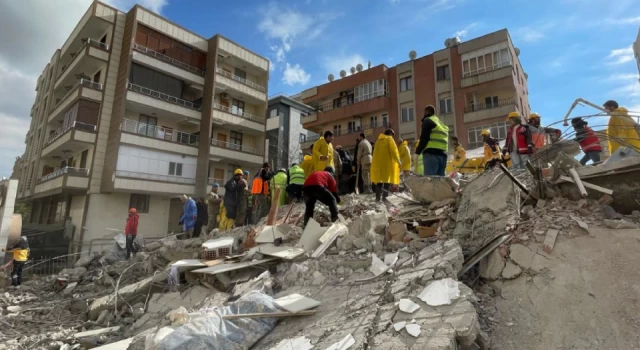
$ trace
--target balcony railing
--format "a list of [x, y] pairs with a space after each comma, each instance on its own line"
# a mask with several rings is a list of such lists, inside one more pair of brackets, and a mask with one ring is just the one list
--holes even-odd
[[484, 73], [500, 69], [502, 68], [511, 66], [513, 64], [510, 62], [503, 62], [505, 63], [500, 63], [494, 64], [490, 66], [485, 67], [474, 70], [473, 71], [463, 72], [463, 78], [465, 78], [478, 75]]
[[59, 106], [63, 101], [65, 101], [68, 96], [76, 90], [79, 86], [83, 86], [91, 88], [97, 90], [102, 91], [103, 87], [103, 84], [91, 81], [91, 80], [86, 79], [82, 78], [78, 82], [74, 87], [70, 88], [68, 92], [66, 92], [64, 96], [56, 103], [55, 107]]
[[266, 92], [266, 88], [262, 86], [248, 80], [235, 75], [221, 68], [217, 68], [217, 73], [222, 75], [233, 80], [234, 80], [251, 87], [262, 92]]
[[80, 130], [91, 132], [95, 132], [96, 128], [96, 125], [78, 122], [76, 121], [66, 127], [58, 129], [48, 136], [47, 140], [44, 145], [44, 148], [55, 141], [63, 135], [70, 130], [74, 128]]
[[82, 168], [65, 167], [57, 170], [49, 174], [43, 176], [39, 178], [37, 183], [39, 184], [46, 181], [53, 179], [66, 174], [70, 174], [80, 176], [88, 176], [89, 170], [90, 169]]
[[224, 186], [225, 184], [225, 180], [223, 179], [212, 178], [208, 178], [208, 184], [210, 185], [214, 185], [212, 184], [216, 183], [221, 186]]
[[242, 118], [260, 123], [264, 123], [265, 122], [265, 118], [255, 116], [245, 112], [225, 106], [215, 103], [214, 108], [227, 113], [235, 115]]
[[375, 91], [370, 93], [359, 96], [347, 97], [346, 103], [337, 103], [337, 101], [332, 101], [328, 102], [318, 105], [317, 110], [321, 112], [326, 112], [334, 109], [343, 107], [347, 106], [378, 97], [384, 96], [389, 97], [389, 92], [385, 90]]
[[471, 106], [465, 107], [464, 112], [467, 113], [484, 110], [496, 108], [509, 105], [515, 104], [515, 98], [508, 98], [506, 99], [502, 99], [497, 102], [498, 103], [482, 104], [475, 104]]
[[204, 70], [200, 69], [168, 56], [150, 49], [137, 43], [132, 44], [133, 49], [144, 54], [166, 62], [170, 64], [191, 72], [200, 76], [204, 76]]
[[144, 87], [132, 83], [128, 83], [127, 86], [128, 90], [149, 96], [170, 103], [178, 105], [183, 107], [192, 109], [196, 110], [200, 110], [200, 105], [189, 101], [184, 100], [180, 98], [172, 96]]
[[154, 174], [138, 172], [120, 170], [116, 170], [116, 176], [124, 177], [135, 178], [146, 180], [152, 180], [159, 181], [180, 183], [187, 184], [195, 184], [195, 178], [188, 178], [179, 176], [167, 175]]
[[107, 51], [109, 50], [109, 45], [108, 45], [97, 40], [96, 40], [89, 38], [84, 38], [86, 39], [82, 39], [83, 43], [83, 44], [79, 50], [72, 54], [71, 53], [72, 59], [69, 63], [68, 63], [62, 67], [60, 74], [58, 75], [58, 79], [75, 60], [79, 55], [80, 57], [80, 52], [85, 49], [87, 45], [99, 48], [104, 50]]
[[179, 131], [154, 125], [151, 125], [132, 120], [124, 119], [121, 125], [121, 130], [125, 132], [146, 136], [170, 142], [191, 146], [198, 146], [199, 136], [194, 134]]
[[249, 147], [239, 144], [235, 144], [227, 142], [219, 141], [220, 140], [211, 139], [211, 145], [215, 147], [225, 148], [226, 149], [249, 153], [257, 155], [262, 155], [260, 151], [256, 148]]

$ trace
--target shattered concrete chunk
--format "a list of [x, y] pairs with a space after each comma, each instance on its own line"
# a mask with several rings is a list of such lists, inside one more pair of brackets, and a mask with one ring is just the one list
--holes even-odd
[[513, 279], [518, 277], [522, 273], [522, 269], [518, 266], [514, 264], [511, 262], [507, 262], [506, 266], [502, 272], [502, 277], [506, 279]]
[[523, 245], [519, 244], [515, 244], [510, 247], [510, 254], [509, 256], [512, 261], [523, 269], [528, 270], [531, 266], [534, 254], [529, 248]]
[[637, 225], [621, 219], [619, 220], [612, 220], [606, 219], [605, 221], [604, 219], [604, 224], [607, 228], [614, 229], [637, 229], [638, 227]]
[[424, 302], [431, 306], [449, 305], [454, 300], [460, 296], [460, 290], [458, 286], [458, 282], [450, 278], [445, 278], [447, 279], [437, 280], [432, 282], [417, 296]]
[[480, 268], [480, 276], [488, 280], [495, 280], [499, 278], [505, 266], [505, 262], [503, 259], [499, 249], [495, 249], [494, 251], [480, 261], [479, 270]]
[[[132, 300], [136, 297], [143, 294], [146, 295], [148, 292], [151, 284], [166, 281], [167, 275], [165, 271], [157, 274], [156, 275], [145, 279], [133, 284], [119, 288], [118, 293], [119, 299]], [[103, 310], [113, 308], [114, 304], [116, 301], [116, 294], [113, 293], [94, 300], [89, 307], [89, 319], [95, 320]]]
[[411, 190], [411, 192], [415, 200], [426, 203], [430, 203], [436, 201], [440, 201], [451, 198], [456, 198], [457, 184], [450, 177], [426, 176], [422, 177], [416, 176], [411, 176], [405, 179], [405, 183]]

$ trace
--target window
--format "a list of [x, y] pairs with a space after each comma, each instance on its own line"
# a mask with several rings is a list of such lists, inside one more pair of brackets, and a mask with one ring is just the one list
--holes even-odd
[[414, 107], [412, 106], [410, 107], [403, 107], [401, 110], [401, 122], [405, 123], [406, 122], [411, 122], [415, 120], [414, 115]]
[[509, 49], [505, 48], [500, 50], [467, 59], [462, 62], [463, 68], [463, 76], [466, 77], [472, 76], [492, 70], [501, 68], [512, 64], [512, 58]]
[[168, 174], [172, 176], [182, 176], [182, 169], [183, 163], [169, 162], [169, 169]]
[[130, 195], [129, 208], [136, 208], [137, 213], [148, 213], [149, 211], [149, 200], [150, 196], [145, 194], [133, 194], [133, 193]]
[[386, 127], [390, 126], [388, 124], [388, 114], [383, 114], [382, 117], [382, 126]]
[[500, 105], [499, 104], [498, 96], [488, 96], [490, 97], [485, 97], [485, 102], [487, 110], [488, 109], [492, 108], [496, 108]]
[[156, 132], [157, 120], [157, 118], [155, 117], [148, 116], [144, 115], [140, 115], [139, 120], [138, 130], [138, 134], [146, 135], [147, 136], [154, 137]]
[[443, 115], [445, 114], [452, 113], [452, 99], [450, 98], [446, 98], [444, 99], [440, 99], [439, 102], [439, 113]]
[[341, 106], [341, 98], [337, 98], [333, 99], [333, 108], [337, 108]]
[[450, 80], [449, 65], [443, 65], [445, 66], [441, 66], [437, 67], [437, 81]]
[[104, 34], [104, 35], [101, 39], [100, 41], [101, 43], [106, 44], [107, 38], [107, 34]]
[[246, 72], [240, 69], [236, 68], [234, 70], [234, 75], [244, 80], [246, 79]]
[[403, 78], [400, 79], [400, 90], [401, 92], [411, 90], [413, 89], [412, 75], [407, 77]]
[[299, 138], [299, 142], [302, 143], [306, 142], [306, 135], [302, 133], [300, 133]]
[[273, 118], [278, 116], [278, 112], [279, 112], [277, 108], [273, 108], [275, 109], [271, 109], [270, 112], [269, 118]]
[[183, 87], [183, 81], [161, 73], [143, 66], [134, 63], [131, 68], [130, 81], [133, 84], [137, 85], [175, 97], [182, 97]]
[[96, 72], [93, 78], [93, 82], [100, 83], [101, 71]]
[[341, 125], [334, 125], [334, 134], [337, 136], [341, 135]]
[[243, 115], [245, 106], [244, 102], [236, 99], [233, 99], [232, 102], [232, 106], [231, 110], [232, 114], [239, 115]]
[[354, 103], [367, 100], [378, 96], [382, 96], [386, 95], [387, 91], [387, 82], [383, 79], [378, 79], [380, 80], [373, 81], [366, 84], [355, 87], [354, 92]]
[[504, 122], [500, 122], [488, 125], [470, 128], [468, 130], [468, 149], [473, 149], [478, 148], [483, 146], [483, 142], [482, 138], [480, 134], [482, 130], [490, 130], [492, 137], [498, 140], [502, 140], [506, 139], [508, 126], [506, 121]]
[[88, 150], [86, 150], [81, 153], [80, 168], [84, 168], [83, 169], [87, 167], [87, 164]]
[[370, 119], [370, 126], [373, 128], [377, 127], [377, 116], [371, 116]]
[[348, 132], [351, 133], [355, 131], [356, 129], [355, 121], [351, 121], [349, 122], [348, 123]]
[[230, 148], [238, 150], [242, 150], [242, 144], [243, 134], [238, 132], [232, 131], [230, 133]]

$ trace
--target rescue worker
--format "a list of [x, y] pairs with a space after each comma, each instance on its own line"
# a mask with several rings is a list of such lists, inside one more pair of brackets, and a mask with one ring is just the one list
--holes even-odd
[[484, 147], [484, 159], [485, 169], [492, 168], [496, 166], [501, 160], [501, 152], [499, 142], [492, 137], [489, 130], [482, 130], [481, 135], [483, 139]]
[[334, 153], [333, 146], [331, 145], [334, 135], [331, 131], [326, 131], [323, 137], [320, 138], [314, 143], [312, 157], [313, 155], [313, 171], [322, 171], [328, 167], [334, 167]]
[[130, 254], [133, 253], [134, 257], [138, 250], [134, 246], [134, 242], [136, 238], [139, 219], [136, 208], [130, 208], [129, 211], [127, 221], [125, 226], [126, 248], [126, 257], [127, 261], [130, 257]]
[[554, 143], [561, 138], [561, 131], [558, 129], [546, 127], [541, 126], [541, 119], [538, 113], [532, 113], [528, 119], [528, 126], [531, 132], [532, 140], [535, 150], [542, 148], [545, 144], [546, 140], [546, 136], [549, 135], [551, 143]]
[[276, 187], [280, 189], [278, 201], [278, 206], [282, 206], [286, 204], [286, 190], [288, 178], [286, 169], [279, 169], [273, 177], [273, 183], [272, 192], [275, 197]]
[[342, 168], [342, 159], [340, 156], [339, 151], [342, 147], [339, 145], [334, 148], [333, 157], [333, 161], [336, 181], [338, 182], [340, 181], [340, 177], [343, 173]]
[[[414, 172], [416, 175], [423, 176], [424, 174], [424, 167], [423, 156], [421, 153], [420, 155], [414, 154], [413, 156], [415, 160], [414, 161]], [[415, 149], [417, 150], [418, 144], [417, 142], [415, 145]]]
[[505, 155], [508, 151], [512, 164], [512, 168], [517, 169], [524, 169], [526, 162], [534, 151], [534, 147], [531, 136], [531, 133], [527, 125], [523, 125], [520, 114], [516, 111], [509, 113], [507, 120], [510, 122], [510, 126], [507, 132], [507, 137], [505, 147], [502, 151]]
[[338, 210], [337, 203], [340, 203], [340, 199], [337, 192], [337, 185], [335, 180], [333, 168], [327, 166], [326, 170], [313, 172], [310, 177], [304, 182], [303, 189], [305, 204], [305, 212], [303, 226], [305, 228], [308, 222], [313, 216], [316, 202], [319, 201], [329, 207], [332, 222], [338, 221]]
[[608, 100], [603, 106], [610, 116], [606, 133], [608, 140], [610, 154], [612, 154], [620, 147], [628, 147], [640, 152], [640, 128], [628, 114], [627, 109], [620, 107], [616, 101]]
[[367, 140], [365, 134], [361, 132], [359, 140], [360, 140], [358, 145], [357, 154], [357, 165], [360, 169], [360, 173], [362, 180], [364, 192], [366, 194], [372, 193], [370, 173], [371, 172], [372, 152], [372, 147], [371, 143]]
[[402, 165], [402, 173], [404, 177], [409, 176], [411, 169], [411, 152], [408, 145], [408, 142], [400, 138], [398, 141], [398, 146], [399, 154]]
[[306, 180], [304, 171], [297, 163], [293, 163], [288, 172], [288, 183], [286, 191], [290, 199], [300, 202], [302, 199], [302, 189], [304, 184], [305, 178]]
[[452, 164], [454, 168], [454, 171], [459, 171], [462, 166], [465, 162], [466, 158], [466, 152], [464, 148], [460, 145], [459, 140], [456, 136], [451, 136], [450, 138], [453, 148], [453, 160]]
[[310, 176], [313, 171], [314, 166], [313, 163], [313, 156], [312, 158], [314, 144], [313, 146], [312, 144], [309, 149], [309, 153], [305, 155], [304, 154], [303, 160], [300, 166], [303, 169], [304, 173], [305, 180]]
[[587, 126], [588, 122], [579, 117], [572, 119], [571, 123], [576, 133], [575, 141], [579, 143], [584, 155], [580, 161], [583, 166], [590, 160], [594, 163], [600, 162], [602, 149], [599, 138], [591, 128]]
[[448, 140], [448, 127], [441, 122], [435, 114], [435, 107], [429, 104], [424, 111], [424, 116], [422, 120], [420, 139], [418, 146], [416, 150], [416, 154], [423, 155], [424, 169], [424, 174], [428, 176], [444, 176], [447, 162]]
[[[22, 274], [24, 266], [28, 260], [29, 252], [29, 247], [28, 242], [26, 236], [21, 236], [19, 241], [12, 247], [8, 250], [2, 248], [3, 252], [13, 252], [13, 260], [9, 263], [13, 265], [11, 275], [12, 288], [20, 288], [22, 280]], [[4, 270], [10, 264], [5, 264], [2, 269]]]
[[178, 224], [183, 226], [183, 232], [182, 239], [188, 239], [192, 238], [196, 220], [197, 220], [197, 209], [195, 201], [191, 198], [186, 195], [181, 196], [181, 200], [184, 206], [183, 209], [183, 213]]
[[399, 185], [399, 174], [402, 164], [397, 146], [393, 139], [395, 132], [391, 129], [387, 129], [384, 133], [379, 135], [373, 154], [371, 168], [371, 181], [376, 184], [376, 201], [379, 202], [383, 199], [386, 199], [391, 185]]
[[244, 226], [246, 223], [247, 214], [248, 206], [248, 197], [249, 193], [247, 177], [248, 175], [248, 171], [243, 171], [240, 177], [239, 183], [240, 187], [237, 193], [237, 202], [238, 200], [236, 218], [234, 222], [236, 227]]
[[222, 202], [218, 193], [219, 187], [219, 183], [213, 183], [211, 191], [207, 196], [206, 202], [207, 204], [207, 213], [209, 218], [206, 230], [209, 235], [214, 229], [218, 228], [218, 217], [220, 209], [220, 205]]
[[197, 219], [194, 228], [193, 237], [199, 237], [203, 228], [207, 226], [208, 220], [208, 213], [206, 204], [204, 198], [198, 197], [196, 199]]
[[255, 175], [251, 189], [251, 193], [253, 196], [254, 203], [253, 207], [252, 220], [253, 224], [257, 224], [260, 220], [260, 219], [268, 214], [270, 207], [269, 190], [270, 181], [273, 176], [269, 163], [265, 162], [260, 170]]
[[234, 171], [234, 175], [225, 185], [225, 193], [223, 202], [224, 212], [225, 216], [221, 219], [220, 226], [220, 231], [225, 231], [233, 228], [238, 212], [239, 197], [241, 196], [243, 188], [241, 182], [243, 173], [241, 169], [237, 169]]

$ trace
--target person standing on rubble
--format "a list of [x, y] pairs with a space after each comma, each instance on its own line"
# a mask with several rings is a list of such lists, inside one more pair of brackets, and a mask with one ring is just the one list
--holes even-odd
[[360, 173], [362, 180], [364, 192], [366, 194], [372, 193], [370, 173], [371, 172], [372, 152], [372, 147], [371, 143], [367, 140], [365, 134], [361, 132], [357, 152], [357, 165], [360, 169]]
[[534, 147], [531, 135], [531, 131], [527, 125], [522, 124], [522, 120], [520, 114], [514, 111], [515, 112], [510, 112], [507, 119], [511, 124], [507, 132], [507, 138], [505, 147], [502, 151], [504, 155], [508, 152], [511, 160], [513, 169], [524, 169], [526, 162], [534, 151]]
[[330, 167], [334, 168], [334, 152], [333, 147], [331, 143], [334, 137], [334, 133], [330, 131], [326, 131], [323, 137], [319, 138], [315, 143], [314, 142], [312, 155], [313, 157], [313, 171], [323, 171], [325, 168]]
[[303, 160], [299, 166], [303, 169], [304, 173], [305, 180], [310, 176], [313, 171], [314, 166], [313, 163], [313, 155], [312, 157], [313, 149], [314, 145], [312, 144], [309, 149], [309, 150], [308, 154], [304, 155]]
[[280, 206], [286, 205], [286, 190], [288, 178], [286, 169], [283, 168], [278, 170], [278, 171], [273, 177], [273, 185], [272, 192], [275, 197], [277, 187], [279, 189], [280, 189], [279, 193], [278, 204]]
[[243, 173], [241, 169], [237, 169], [234, 171], [234, 175], [225, 185], [225, 193], [223, 202], [224, 210], [224, 215], [221, 220], [220, 225], [220, 230], [223, 231], [229, 230], [233, 228], [237, 218], [239, 202], [241, 196], [244, 189], [242, 182], [242, 177]]
[[501, 160], [501, 152], [500, 147], [498, 141], [494, 139], [491, 135], [489, 130], [482, 130], [481, 133], [483, 140], [484, 159], [485, 169], [494, 168]]
[[208, 213], [207, 206], [203, 197], [197, 197], [196, 199], [197, 219], [194, 228], [193, 237], [199, 237], [203, 228], [206, 228], [208, 221]]
[[[21, 236], [19, 241], [11, 248], [8, 250], [2, 249], [3, 252], [13, 252], [13, 258], [11, 262], [13, 266], [11, 274], [12, 288], [20, 288], [22, 280], [22, 273], [24, 266], [28, 260], [29, 252], [29, 246], [28, 241], [26, 236]], [[2, 265], [4, 270], [9, 264]]]
[[546, 136], [549, 135], [551, 143], [554, 143], [561, 138], [561, 131], [558, 129], [546, 127], [541, 126], [541, 116], [537, 113], [532, 113], [528, 119], [528, 125], [531, 132], [532, 137], [532, 141], [534, 145], [535, 150], [542, 148], [546, 142]]
[[218, 216], [220, 209], [220, 205], [222, 201], [218, 195], [219, 185], [218, 183], [213, 183], [211, 191], [207, 196], [206, 203], [207, 201], [207, 212], [209, 220], [206, 228], [207, 234], [211, 233], [214, 229], [218, 228]]
[[300, 202], [302, 199], [302, 190], [304, 183], [305, 179], [305, 175], [304, 171], [297, 163], [293, 163], [289, 170], [288, 181], [288, 185], [286, 191], [290, 199]]
[[459, 140], [456, 136], [451, 136], [450, 138], [453, 148], [453, 160], [452, 164], [454, 168], [454, 171], [459, 171], [464, 164], [466, 159], [466, 152], [464, 148], [460, 145]]
[[422, 122], [420, 140], [415, 154], [423, 155], [424, 169], [425, 176], [444, 176], [447, 162], [448, 140], [448, 127], [441, 122], [435, 114], [435, 107], [431, 105], [425, 106], [424, 115]]
[[237, 216], [235, 222], [235, 227], [243, 226], [247, 224], [248, 210], [250, 191], [248, 182], [248, 178], [249, 172], [245, 170], [243, 172], [240, 180], [242, 188], [238, 194], [238, 211]]
[[305, 228], [308, 222], [313, 216], [316, 202], [319, 201], [329, 207], [332, 222], [338, 221], [338, 208], [337, 203], [340, 203], [337, 186], [334, 175], [334, 171], [332, 167], [328, 167], [321, 171], [316, 171], [304, 182], [303, 189], [305, 204], [305, 212], [303, 226]]
[[268, 214], [270, 206], [269, 194], [270, 188], [269, 190], [270, 181], [273, 176], [269, 163], [265, 162], [262, 167], [257, 173], [254, 178], [251, 190], [254, 202], [253, 209], [252, 220], [253, 224], [257, 224], [260, 220], [260, 219]]
[[606, 133], [608, 141], [610, 154], [613, 154], [619, 147], [629, 147], [640, 153], [640, 126], [629, 116], [627, 108], [619, 107], [617, 102], [613, 100], [608, 100], [603, 106], [610, 116]]
[[197, 218], [197, 209], [195, 201], [189, 197], [186, 194], [181, 197], [181, 200], [184, 206], [182, 216], [178, 224], [183, 226], [183, 239], [188, 239], [192, 238], [193, 233], [195, 225]]
[[575, 141], [579, 143], [582, 150], [585, 154], [580, 161], [580, 164], [585, 165], [590, 160], [594, 163], [600, 162], [602, 149], [599, 138], [591, 128], [587, 126], [588, 122], [579, 117], [572, 119], [571, 123], [576, 133]]
[[402, 164], [397, 146], [393, 138], [395, 132], [391, 129], [387, 129], [384, 133], [379, 135], [373, 154], [371, 168], [371, 181], [376, 183], [376, 201], [379, 202], [387, 198], [391, 185], [399, 185], [399, 175]]
[[134, 242], [137, 236], [137, 231], [139, 220], [139, 216], [137, 212], [136, 208], [130, 208], [129, 211], [127, 221], [125, 226], [126, 246], [126, 258], [128, 261], [132, 252], [134, 257], [138, 250], [134, 246]]
[[333, 155], [333, 161], [335, 173], [334, 175], [337, 182], [339, 183], [340, 179], [341, 176], [343, 172], [342, 169], [342, 159], [340, 156], [339, 149], [340, 151], [342, 147], [339, 145], [334, 148]]
[[407, 141], [400, 138], [398, 140], [398, 146], [399, 154], [402, 165], [402, 175], [405, 177], [409, 176], [411, 169], [411, 152], [408, 145]]

